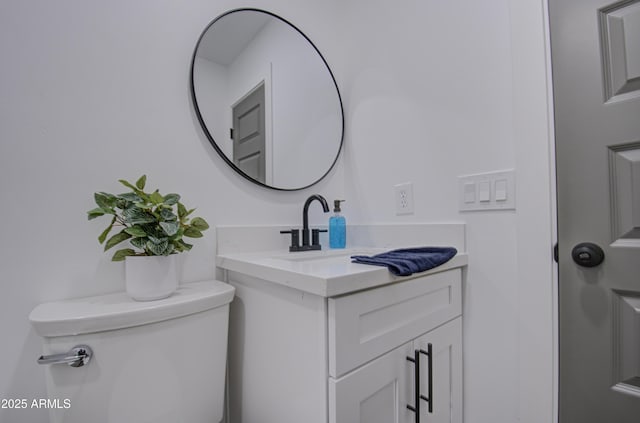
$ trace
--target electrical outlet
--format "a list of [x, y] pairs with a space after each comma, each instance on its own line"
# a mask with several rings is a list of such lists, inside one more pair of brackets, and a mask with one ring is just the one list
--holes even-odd
[[406, 183], [395, 185], [395, 194], [396, 214], [401, 215], [414, 214], [413, 184], [410, 182]]

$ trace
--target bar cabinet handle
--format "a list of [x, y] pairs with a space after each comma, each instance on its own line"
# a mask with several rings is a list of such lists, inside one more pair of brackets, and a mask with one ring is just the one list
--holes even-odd
[[423, 396], [425, 395], [420, 395], [420, 398], [428, 403], [428, 412], [433, 414], [433, 350], [432, 345], [430, 342], [427, 347], [427, 352], [421, 349], [420, 353], [428, 356], [428, 378], [427, 382], [428, 388], [428, 397]]

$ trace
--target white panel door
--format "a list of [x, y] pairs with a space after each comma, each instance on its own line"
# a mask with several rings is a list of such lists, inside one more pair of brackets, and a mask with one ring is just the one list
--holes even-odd
[[[419, 351], [420, 363], [420, 387], [419, 394], [423, 397], [420, 406], [420, 421], [427, 423], [463, 423], [462, 390], [462, 318], [460, 317], [416, 339], [413, 348]], [[416, 395], [412, 389], [410, 395], [412, 399]], [[430, 350], [430, 356], [426, 354]]]
[[406, 359], [413, 356], [413, 343], [408, 343], [382, 356], [339, 379], [329, 378], [330, 423], [409, 423], [415, 421], [414, 413], [407, 408], [408, 400], [407, 394], [413, 379], [413, 364]]

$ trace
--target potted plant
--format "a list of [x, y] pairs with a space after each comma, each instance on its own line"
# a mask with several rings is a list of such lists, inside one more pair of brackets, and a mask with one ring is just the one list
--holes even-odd
[[[89, 221], [101, 216], [111, 216], [111, 221], [105, 230], [97, 238], [106, 251], [126, 241], [129, 245], [125, 248], [118, 249], [112, 256], [112, 261], [125, 261], [127, 293], [136, 300], [151, 300], [167, 297], [177, 289], [177, 276], [175, 262], [175, 254], [191, 250], [192, 245], [184, 241], [183, 237], [198, 238], [203, 236], [202, 232], [210, 227], [202, 217], [190, 217], [195, 209], [187, 209], [180, 201], [180, 195], [173, 193], [163, 195], [157, 190], [145, 193], [146, 175], [143, 175], [133, 184], [125, 180], [118, 180], [131, 191], [120, 194], [112, 194], [104, 192], [95, 192], [94, 197], [97, 207], [87, 212]], [[119, 230], [111, 236], [113, 229]]]

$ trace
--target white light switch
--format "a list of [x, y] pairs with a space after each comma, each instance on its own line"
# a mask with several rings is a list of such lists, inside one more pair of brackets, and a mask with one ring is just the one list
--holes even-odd
[[506, 201], [507, 199], [507, 194], [508, 190], [507, 181], [506, 179], [499, 179], [495, 181], [495, 200], [498, 201]]
[[459, 210], [464, 212], [473, 211], [506, 210], [515, 210], [516, 182], [514, 169], [504, 170], [479, 174], [465, 175], [458, 177], [458, 190]]
[[483, 182], [479, 182], [478, 187], [479, 201], [482, 202], [489, 202], [491, 199], [491, 185], [489, 181], [481, 181]]
[[470, 204], [475, 203], [476, 199], [476, 184], [473, 182], [469, 183], [465, 183], [464, 186], [464, 202], [468, 204]]

